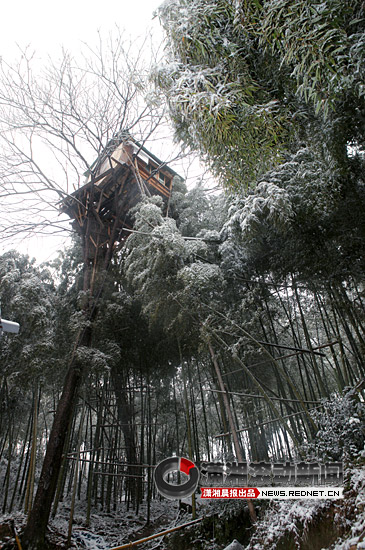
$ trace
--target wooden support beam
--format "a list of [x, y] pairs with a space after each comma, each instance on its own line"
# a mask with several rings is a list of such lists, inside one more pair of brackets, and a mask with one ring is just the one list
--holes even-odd
[[[299, 351], [297, 352], [304, 353], [313, 354], [325, 357], [327, 356], [323, 353], [310, 350], [301, 348], [293, 347], [285, 345], [281, 345], [264, 341], [258, 341], [260, 344], [267, 345], [272, 347], [281, 348], [294, 351]], [[313, 350], [315, 349], [319, 349], [317, 348], [313, 348]]]
[[183, 524], [161, 532], [155, 534], [136, 541], [130, 542], [117, 547], [113, 547], [113, 548], [109, 550], [124, 550], [129, 549], [149, 541], [166, 535], [176, 531], [195, 524], [200, 522], [205, 518], [200, 518], [184, 524]]
[[[317, 404], [321, 402], [318, 400], [314, 401], [302, 400], [302, 401], [294, 399], [290, 399], [278, 397], [274, 397], [270, 396], [270, 399], [273, 400], [284, 402], [296, 403], [300, 403], [303, 402], [309, 404]], [[245, 397], [253, 398], [264, 399], [264, 395], [252, 394], [244, 393], [240, 392], [236, 392], [228, 391], [227, 393], [231, 395], [235, 395]], [[225, 393], [224, 391], [210, 388], [206, 390], [209, 391], [217, 393]]]
[[[250, 429], [257, 429], [258, 426], [261, 426], [269, 424], [276, 422], [282, 422], [283, 418], [285, 420], [289, 418], [303, 414], [305, 414], [305, 411], [298, 411], [298, 412], [288, 415], [283, 416], [280, 418], [276, 418], [272, 419], [253, 425], [249, 426], [236, 430], [237, 433], [240, 433], [246, 431]], [[216, 440], [216, 438], [221, 438], [225, 437], [231, 433], [229, 432], [225, 433], [224, 433], [213, 436]], [[309, 409], [309, 412], [318, 409], [323, 408], [323, 405], [320, 405]]]
[[[318, 346], [314, 347], [313, 350], [323, 349], [324, 348], [332, 346], [340, 342], [341, 341], [338, 340]], [[294, 353], [281, 356], [275, 358], [276, 361], [284, 359], [293, 357], [299, 355], [300, 355], [304, 352], [296, 352]], [[248, 369], [258, 366], [266, 364], [270, 362], [269, 360], [265, 360], [258, 363], [256, 363], [247, 366]], [[227, 376], [241, 371], [245, 369], [244, 368], [240, 368], [222, 374], [222, 376]]]

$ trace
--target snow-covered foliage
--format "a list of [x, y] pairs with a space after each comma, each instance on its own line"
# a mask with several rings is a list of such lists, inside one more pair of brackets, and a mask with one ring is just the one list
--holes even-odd
[[[286, 161], [279, 166], [267, 172], [244, 197], [231, 197], [228, 218], [221, 232], [222, 244], [220, 249], [226, 268], [231, 271], [242, 270], [242, 260], [259, 266], [261, 272], [279, 269], [280, 274], [297, 272], [308, 278], [316, 277], [325, 281], [334, 273], [354, 271], [362, 256], [360, 238], [363, 223], [361, 213], [365, 199], [362, 180], [354, 178], [351, 184], [344, 178], [342, 170], [326, 148], [321, 151], [314, 151], [312, 147], [308, 146], [286, 156]], [[359, 246], [353, 246], [358, 242]]]
[[[246, 59], [253, 46], [236, 24], [235, 9], [232, 3], [225, 0], [210, 2], [181, 0], [164, 4], [158, 11], [169, 40], [170, 61], [154, 70], [154, 79], [166, 94], [178, 137], [187, 145], [198, 150], [209, 162], [215, 171], [231, 181], [232, 173], [242, 179], [250, 172], [261, 171], [269, 159], [274, 160], [280, 148], [277, 142], [282, 129], [275, 117], [278, 105], [276, 98], [256, 78], [255, 71]], [[260, 142], [260, 155], [257, 147]], [[224, 159], [225, 165], [220, 162]]]
[[14, 320], [20, 324], [20, 333], [14, 338], [4, 334], [0, 342], [1, 353], [8, 357], [7, 361], [2, 361], [0, 374], [9, 378], [15, 385], [23, 386], [51, 375], [52, 355], [54, 350], [53, 343], [55, 326], [54, 311], [58, 303], [55, 293], [55, 288], [50, 274], [46, 269], [41, 270], [27, 257], [12, 251], [0, 256], [0, 295], [3, 317]]
[[355, 466], [350, 467], [348, 473], [348, 480], [350, 488], [350, 497], [345, 510], [353, 510], [354, 517], [349, 519], [341, 517], [341, 510], [336, 519], [344, 522], [349, 530], [345, 535], [341, 536], [331, 548], [331, 550], [350, 550], [354, 547], [358, 549], [365, 548], [365, 542], [364, 538], [365, 530], [365, 451], [359, 454], [357, 467]]
[[270, 505], [263, 519], [259, 523], [258, 528], [246, 550], [274, 550], [281, 539], [288, 533], [294, 540], [295, 548], [299, 549], [303, 533], [308, 528], [316, 514], [322, 509], [328, 507], [328, 502], [308, 500], [306, 501], [273, 501]]
[[[339, 0], [315, 1], [306, 0], [299, 2], [265, 0], [260, 10], [253, 14], [253, 24], [256, 17], [264, 15], [261, 32], [261, 44], [270, 44], [272, 52], [281, 56], [281, 63], [293, 68], [293, 76], [297, 78], [298, 88], [297, 93], [302, 94], [306, 101], [313, 102], [317, 112], [321, 109], [328, 110], [340, 94], [349, 91], [360, 96], [364, 95], [364, 87], [362, 83], [364, 78], [364, 50], [362, 46], [365, 35], [361, 19], [363, 12], [359, 0], [353, 0], [345, 4]], [[286, 16], [289, 10], [290, 17]]]
[[[346, 471], [347, 487], [344, 493], [344, 498], [337, 501], [329, 501], [323, 500], [315, 501], [311, 500], [295, 501], [272, 501], [264, 515], [257, 524], [257, 528], [246, 550], [274, 550], [278, 548], [318, 548], [336, 550], [351, 550], [359, 541], [359, 536], [364, 532], [365, 522], [365, 480], [364, 459], [358, 458], [349, 467]], [[305, 546], [308, 542], [311, 546]], [[356, 548], [361, 548], [360, 544]]]
[[200, 306], [202, 301], [207, 302], [213, 307], [217, 290], [223, 289], [224, 282], [223, 275], [218, 265], [211, 265], [201, 262], [195, 262], [190, 265], [183, 268], [178, 275], [178, 280], [182, 281], [184, 285], [183, 293], [187, 296], [189, 296], [193, 306], [195, 299]]
[[[186, 214], [194, 202], [191, 196], [189, 206], [184, 207], [184, 201], [179, 202], [183, 216], [176, 211], [177, 223], [174, 219], [162, 217], [161, 206], [152, 201], [141, 204], [136, 214], [135, 233], [129, 239], [128, 245], [129, 251], [124, 263], [127, 280], [136, 293], [142, 300], [144, 314], [148, 315], [151, 323], [162, 323], [170, 330], [182, 335], [184, 326], [188, 329], [191, 324], [186, 315], [186, 311], [192, 308], [195, 312], [204, 298], [209, 300], [220, 287], [222, 280], [218, 266], [203, 261], [208, 256], [210, 247], [216, 245], [211, 237], [218, 237], [217, 233], [208, 233], [207, 238], [199, 237], [185, 237], [178, 228], [177, 224], [189, 234], [189, 226], [186, 222]], [[205, 213], [197, 223], [201, 230], [199, 234], [205, 235], [204, 221], [207, 217]]]
[[335, 396], [324, 403], [324, 411], [312, 413], [319, 430], [312, 442], [303, 448], [308, 459], [325, 461], [338, 460], [345, 460], [344, 485], [344, 499], [335, 502], [325, 501], [273, 501], [258, 524], [257, 529], [246, 550], [259, 550], [281, 548], [286, 544], [291, 547], [302, 548], [303, 541], [313, 540], [313, 546], [322, 543], [321, 547], [333, 550], [349, 550], [352, 544], [359, 542], [359, 537], [365, 528], [365, 492], [364, 403], [351, 392], [342, 396]]
[[203, 185], [199, 182], [196, 186], [188, 191], [181, 192], [174, 187], [169, 206], [169, 215], [176, 220], [177, 226], [183, 236], [190, 237], [200, 237], [206, 240], [219, 240], [219, 235], [214, 231], [219, 232], [226, 219], [227, 207], [227, 202], [223, 193], [208, 197]]
[[111, 357], [107, 355], [98, 349], [83, 346], [79, 346], [76, 351], [76, 357], [78, 362], [90, 373], [97, 373], [100, 377], [104, 371], [108, 369], [111, 361]]
[[365, 407], [364, 402], [350, 392], [341, 396], [335, 394], [331, 399], [323, 401], [323, 410], [317, 411], [313, 411], [312, 416], [318, 428], [315, 438], [306, 445], [304, 449], [309, 459], [326, 461], [331, 460], [349, 460], [364, 448], [365, 438]]
[[293, 211], [289, 196], [287, 191], [272, 183], [262, 182], [257, 186], [255, 193], [247, 195], [246, 199], [238, 199], [234, 201], [229, 211], [229, 220], [222, 229], [223, 236], [226, 237], [239, 233], [242, 241], [247, 245], [251, 241], [258, 238], [263, 225], [269, 224], [280, 232], [284, 227], [284, 232], [290, 224], [293, 215]]
[[[297, 148], [303, 136], [303, 127], [312, 134], [321, 134], [325, 141], [349, 141], [363, 147], [363, 136], [351, 122], [346, 105], [342, 119], [331, 112], [348, 101], [353, 103], [352, 115], [359, 123], [364, 93], [364, 52], [363, 7], [358, 0], [353, 0], [345, 5], [339, 0], [316, 1], [302, 0], [294, 4], [288, 0], [271, 0], [244, 3], [227, 0], [176, 0], [162, 4], [159, 13], [168, 41], [168, 61], [155, 69], [154, 78], [167, 98], [178, 138], [186, 145], [200, 152], [227, 185], [240, 188], [248, 186], [250, 176], [259, 174], [282, 159], [283, 147], [294, 141]], [[332, 136], [325, 136], [325, 119], [332, 119]], [[316, 120], [324, 126], [312, 124]], [[343, 154], [339, 146], [337, 153]]]

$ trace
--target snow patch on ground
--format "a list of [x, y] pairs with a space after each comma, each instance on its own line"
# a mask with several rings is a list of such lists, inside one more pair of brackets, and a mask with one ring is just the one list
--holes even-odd
[[[84, 503], [80, 502], [75, 513], [72, 537], [74, 547], [81, 549], [96, 550], [106, 550], [144, 537], [147, 528], [146, 524], [147, 510], [145, 505], [141, 506], [138, 514], [132, 510], [127, 510], [125, 503], [120, 503], [116, 511], [107, 512], [102, 510], [94, 511], [90, 517], [90, 525], [86, 526], [85, 522], [86, 512]], [[152, 532], [159, 532], [173, 524], [178, 512], [178, 506], [168, 501], [156, 501], [151, 502], [151, 513], [150, 524]], [[69, 516], [69, 506], [66, 502], [60, 506], [56, 518], [51, 523], [51, 529], [67, 536]]]
[[104, 538], [101, 536], [85, 530], [74, 530], [73, 537], [73, 541], [77, 548], [83, 549], [94, 550], [105, 550], [108, 546]]

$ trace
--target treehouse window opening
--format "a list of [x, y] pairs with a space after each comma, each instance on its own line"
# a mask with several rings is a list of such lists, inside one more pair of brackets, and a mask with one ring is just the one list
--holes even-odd
[[160, 172], [159, 171], [159, 176], [158, 178], [160, 183], [161, 183], [167, 187], [168, 187], [169, 181], [168, 177], [164, 174]]

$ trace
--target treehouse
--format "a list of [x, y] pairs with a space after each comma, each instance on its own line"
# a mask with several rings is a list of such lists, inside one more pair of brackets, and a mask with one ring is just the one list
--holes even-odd
[[129, 211], [145, 196], [158, 195], [168, 202], [171, 192], [173, 178], [178, 174], [129, 136], [126, 140], [112, 141], [108, 146], [104, 154], [99, 158], [85, 175], [87, 179], [85, 184], [63, 200], [60, 209], [73, 220], [72, 225], [77, 232], [83, 236], [87, 256], [90, 260], [94, 259], [97, 251], [104, 251], [118, 242], [123, 242], [128, 236], [133, 226], [133, 221]]

